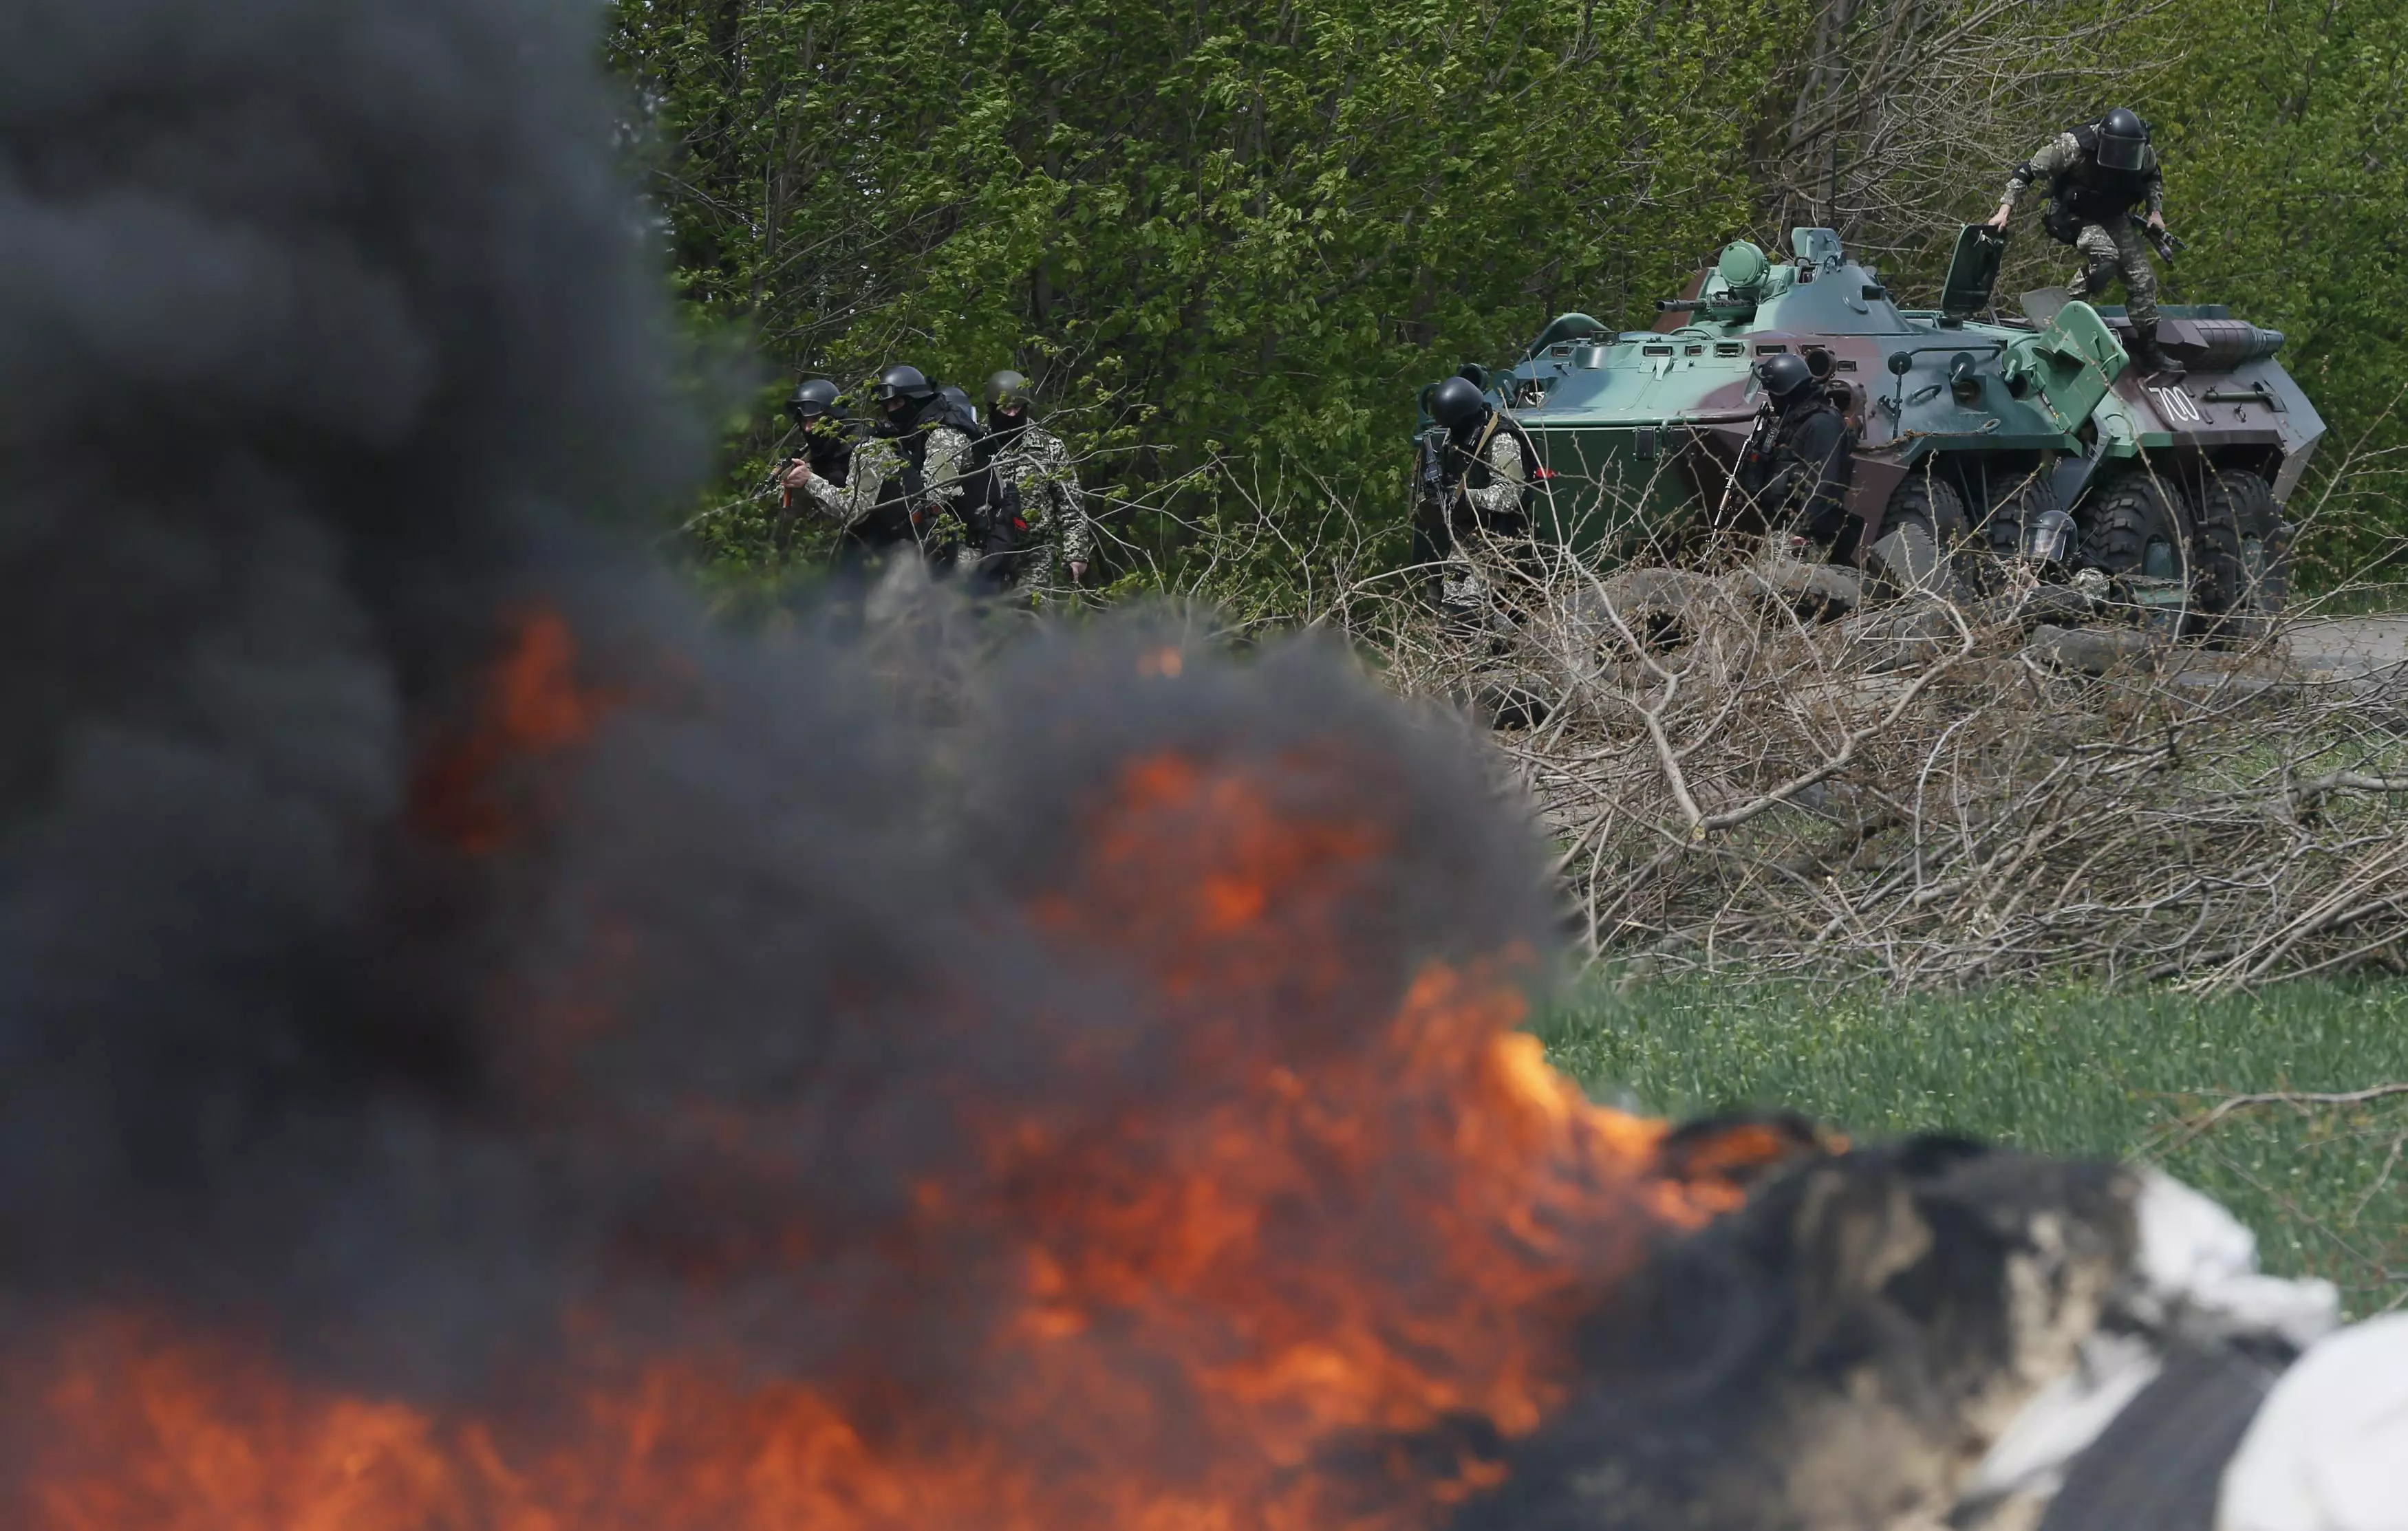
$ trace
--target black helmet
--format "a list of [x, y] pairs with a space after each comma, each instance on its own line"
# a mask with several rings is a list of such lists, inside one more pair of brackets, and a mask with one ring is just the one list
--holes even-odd
[[879, 420], [873, 428], [882, 435], [896, 435], [913, 428], [926, 402], [936, 397], [937, 390], [918, 368], [904, 365], [888, 365], [879, 376], [874, 393]]
[[1786, 351], [1765, 358], [1755, 369], [1756, 379], [1773, 401], [1785, 404], [1813, 385], [1814, 379], [1812, 365], [1802, 357]]
[[995, 372], [986, 380], [983, 390], [985, 400], [990, 409], [1015, 412], [1025, 410], [1030, 402], [1033, 391], [1026, 378], [1018, 372], [1007, 369]]
[[799, 384], [786, 406], [788, 413], [799, 423], [806, 423], [829, 415], [841, 419], [844, 412], [838, 401], [839, 390], [834, 381], [824, 379], [810, 379]]
[[1452, 433], [1460, 434], [1485, 417], [1487, 407], [1483, 392], [1469, 379], [1458, 376], [1450, 378], [1438, 384], [1429, 395], [1428, 408], [1432, 419]]
[[957, 385], [944, 384], [938, 387], [937, 393], [949, 408], [949, 412], [954, 417], [953, 423], [976, 427], [979, 423], [978, 413], [966, 391]]
[[2149, 131], [2145, 122], [2130, 109], [2119, 107], [2107, 113], [2098, 125], [2097, 161], [2103, 168], [2125, 171], [2140, 170], [2143, 161], [2143, 151], [2149, 140]]
[[936, 395], [937, 390], [920, 370], [908, 365], [895, 365], [887, 367], [879, 376], [875, 396], [882, 406], [897, 397], [924, 401]]

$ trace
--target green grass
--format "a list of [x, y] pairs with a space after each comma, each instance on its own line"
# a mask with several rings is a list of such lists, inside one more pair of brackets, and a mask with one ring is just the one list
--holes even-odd
[[2039, 1152], [2143, 1156], [2226, 1203], [2257, 1231], [2268, 1269], [2330, 1276], [2360, 1315], [2408, 1299], [2408, 1168], [2396, 1147], [2408, 1133], [2408, 1096], [2347, 1109], [2250, 1109], [2194, 1136], [2179, 1124], [2225, 1095], [2277, 1090], [2344, 1091], [2408, 1079], [2408, 982], [2284, 986], [2260, 994], [2203, 1001], [2166, 991], [1994, 990], [1959, 996], [1897, 996], [1871, 990], [1696, 979], [1581, 989], [1538, 1026], [1553, 1059], [1597, 1093], [1680, 1116], [1746, 1105], [1790, 1107], [1864, 1138], [1941, 1129]]
[[2314, 615], [2323, 617], [2378, 615], [2408, 613], [2408, 583], [2395, 579], [2389, 582], [2363, 584], [2344, 592], [2315, 596], [2302, 603], [2302, 611], [2312, 608]]

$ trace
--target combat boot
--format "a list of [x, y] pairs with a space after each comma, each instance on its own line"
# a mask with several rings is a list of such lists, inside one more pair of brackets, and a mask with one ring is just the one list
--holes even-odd
[[2158, 321], [2153, 320], [2145, 322], [2135, 322], [2133, 326], [2133, 343], [2130, 350], [2132, 359], [2147, 376], [2178, 379], [2186, 373], [2184, 366], [2166, 354], [2157, 342]]

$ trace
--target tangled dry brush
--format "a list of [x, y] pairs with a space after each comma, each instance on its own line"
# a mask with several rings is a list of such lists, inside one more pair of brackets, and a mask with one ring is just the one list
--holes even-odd
[[[1407, 693], [1474, 708], [1555, 837], [1577, 926], [1593, 952], [1665, 970], [1743, 961], [1759, 972], [1877, 972], [1899, 985], [1944, 986], [2007, 978], [2172, 979], [2205, 990], [2357, 968], [2408, 970], [2408, 667], [2361, 651], [2401, 618], [2333, 622], [2337, 597], [2301, 603], [2271, 627], [2176, 640], [2147, 631], [2136, 610], [2066, 611], [2061, 594], [1996, 565], [1945, 593], [1869, 591], [1744, 541], [1692, 542], [1675, 558], [1640, 558], [1607, 526], [1587, 555], [1495, 549], [1498, 614], [1477, 626], [1436, 612], [1392, 576], [1358, 578], [1343, 552], [1308, 561], [1302, 621], [1349, 630]], [[1345, 538], [1320, 528], [1313, 546], [1343, 549]]]

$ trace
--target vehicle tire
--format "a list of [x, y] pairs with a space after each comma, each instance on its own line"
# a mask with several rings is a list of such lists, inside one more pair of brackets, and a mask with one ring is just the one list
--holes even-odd
[[2184, 527], [2187, 519], [2170, 484], [2143, 472], [2132, 472], [2100, 486], [2076, 515], [2082, 530], [2081, 555], [2086, 564], [2115, 577], [2175, 578], [2185, 573], [2186, 559]]
[[2214, 474], [2203, 488], [2196, 528], [2194, 560], [2200, 572], [2199, 591], [2202, 609], [2218, 616], [2272, 618], [2281, 614], [2287, 594], [2287, 561], [2281, 547], [2279, 512], [2266, 481], [2251, 471], [2227, 470]]
[[[2191, 519], [2172, 482], [2141, 469], [2117, 476], [2089, 495], [2076, 518], [2082, 531], [2080, 563], [2102, 571], [2124, 587], [2128, 598], [2151, 609], [2150, 624], [2179, 635], [2188, 626], [2200, 576], [2189, 551], [2194, 541], [2186, 533]], [[2144, 597], [2149, 581], [2168, 581], [2174, 597], [2171, 606]]]
[[1966, 518], [1962, 500], [1953, 485], [1927, 471], [1908, 477], [1893, 493], [1884, 514], [1880, 537], [1867, 553], [1866, 566], [1893, 594], [1919, 591], [1954, 597], [1957, 591], [1950, 559], [1966, 539]]
[[2026, 529], [2035, 518], [2057, 508], [2059, 502], [2050, 475], [2037, 469], [1999, 492], [1968, 541], [1966, 553], [1959, 557], [1960, 576], [1976, 589], [1989, 594], [2000, 581], [2000, 576], [2021, 560]]
[[2025, 527], [2040, 513], [2057, 508], [2058, 503], [2052, 478], [2037, 470], [1999, 491], [1981, 522], [1975, 540], [2000, 558], [2020, 556]]

